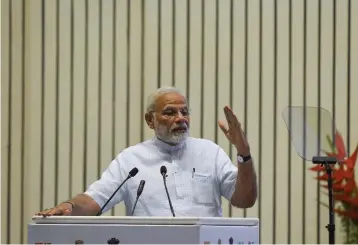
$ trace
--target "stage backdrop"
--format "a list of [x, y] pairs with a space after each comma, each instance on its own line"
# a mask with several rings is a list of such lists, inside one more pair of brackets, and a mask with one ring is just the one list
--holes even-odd
[[[224, 119], [222, 108], [226, 105], [231, 105], [245, 128], [258, 172], [259, 200], [253, 208], [246, 210], [232, 208], [225, 200], [223, 204], [224, 215], [228, 217], [259, 217], [261, 221], [261, 243], [328, 243], [328, 235], [325, 227], [328, 222], [328, 209], [319, 205], [319, 201], [327, 202], [327, 196], [321, 192], [312, 172], [307, 169], [313, 165], [299, 158], [291, 143], [280, 111], [288, 105], [322, 106], [333, 114], [350, 153], [358, 140], [358, 1], [348, 0], [215, 0], [130, 0], [30, 0], [3, 0], [1, 7], [2, 34], [1, 105], [2, 144], [1, 151], [2, 243], [26, 243], [26, 226], [34, 212], [51, 207], [85, 190], [88, 185], [97, 179], [113, 158], [123, 149], [153, 136], [144, 121], [144, 111], [147, 96], [160, 86], [177, 86], [187, 95], [192, 111], [191, 136], [206, 138], [218, 143], [235, 160], [235, 152], [217, 126], [217, 119]], [[124, 208], [121, 203], [106, 215], [124, 215]], [[341, 225], [337, 224], [337, 242], [342, 242]]]

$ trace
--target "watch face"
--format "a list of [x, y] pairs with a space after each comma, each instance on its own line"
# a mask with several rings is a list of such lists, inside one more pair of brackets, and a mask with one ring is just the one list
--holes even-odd
[[237, 158], [240, 163], [244, 162], [243, 161], [243, 158], [242, 157], [238, 155]]

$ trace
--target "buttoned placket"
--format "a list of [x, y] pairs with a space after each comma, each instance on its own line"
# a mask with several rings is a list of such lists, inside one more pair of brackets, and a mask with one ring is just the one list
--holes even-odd
[[173, 151], [169, 154], [171, 154], [171, 157], [173, 169], [173, 178], [176, 192], [178, 198], [179, 197], [181, 196], [180, 184], [181, 182], [179, 174], [178, 175], [179, 170], [179, 166], [177, 162], [176, 151]]

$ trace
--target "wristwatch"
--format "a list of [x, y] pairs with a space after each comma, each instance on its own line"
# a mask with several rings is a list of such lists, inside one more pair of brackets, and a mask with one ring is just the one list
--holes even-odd
[[251, 159], [251, 155], [250, 154], [246, 156], [243, 156], [238, 154], [237, 157], [237, 161], [242, 164], [243, 163], [244, 163], [250, 160]]

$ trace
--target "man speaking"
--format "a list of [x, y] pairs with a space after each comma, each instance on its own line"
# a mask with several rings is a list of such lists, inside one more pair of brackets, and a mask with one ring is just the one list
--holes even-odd
[[[221, 201], [222, 196], [229, 200], [233, 206], [240, 208], [250, 208], [255, 204], [257, 196], [256, 174], [250, 152], [250, 148], [240, 124], [230, 107], [226, 106], [224, 110], [227, 122], [227, 127], [221, 120], [217, 123], [230, 142], [237, 148], [237, 164], [232, 164], [231, 160], [221, 147], [209, 140], [194, 138], [189, 136], [190, 115], [186, 98], [177, 88], [161, 88], [149, 97], [145, 116], [146, 124], [156, 133], [153, 138], [123, 150], [110, 164], [99, 180], [90, 185], [87, 191], [51, 209], [37, 213], [37, 215], [73, 215], [78, 216], [99, 215], [107, 211], [120, 202], [124, 201], [128, 215], [143, 216], [182, 216], [213, 217], [222, 216]], [[141, 195], [138, 190], [141, 184]]]

